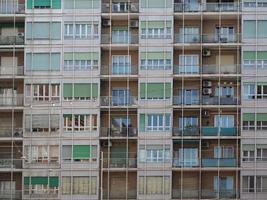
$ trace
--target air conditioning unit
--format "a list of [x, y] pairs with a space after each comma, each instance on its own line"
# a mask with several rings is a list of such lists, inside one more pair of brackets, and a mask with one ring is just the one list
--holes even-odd
[[206, 57], [211, 55], [211, 51], [206, 49], [204, 49], [203, 52], [203, 56], [207, 56]]
[[131, 12], [138, 12], [138, 9], [135, 4], [130, 4], [130, 8]]
[[138, 28], [139, 23], [138, 20], [131, 20], [130, 23], [130, 27], [133, 28]]
[[104, 5], [106, 9], [109, 9], [110, 7], [110, 5], [111, 4], [107, 3]]
[[210, 115], [209, 111], [207, 110], [203, 110], [202, 113], [202, 117], [209, 117]]
[[207, 142], [202, 142], [202, 146], [201, 144], [202, 148], [203, 149], [208, 149], [209, 147], [209, 143]]
[[18, 34], [19, 37], [24, 37], [24, 33], [21, 32], [19, 33]]
[[211, 95], [212, 93], [212, 89], [210, 88], [203, 88], [203, 95]]
[[106, 27], [112, 26], [111, 25], [111, 20], [103, 20], [102, 25]]
[[203, 81], [203, 82], [202, 86], [205, 87], [212, 87], [212, 82], [210, 81]]
[[112, 146], [112, 142], [110, 141], [104, 141], [102, 144], [103, 147], [111, 147]]

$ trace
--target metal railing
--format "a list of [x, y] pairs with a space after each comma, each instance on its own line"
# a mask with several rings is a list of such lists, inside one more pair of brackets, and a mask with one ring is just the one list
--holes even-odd
[[5, 200], [5, 199], [20, 200], [22, 199], [22, 191], [20, 190], [11, 190], [5, 189], [7, 190], [1, 190], [0, 197], [0, 199]]
[[14, 66], [10, 65], [12, 66], [0, 66], [0, 76], [9, 75], [23, 75], [24, 73], [24, 66]]
[[173, 136], [199, 136], [200, 130], [198, 126], [192, 126], [190, 127], [186, 127], [182, 128], [176, 127], [173, 128]]
[[200, 43], [201, 41], [201, 35], [199, 34], [175, 34], [174, 41], [175, 39], [175, 43]]
[[216, 3], [202, 3], [204, 4], [196, 3], [174, 3], [174, 12], [235, 12], [239, 10], [240, 10], [241, 6], [240, 7], [241, 3], [231, 2], [220, 2]]
[[192, 97], [187, 99], [185, 96], [181, 96], [181, 95], [179, 96], [173, 96], [173, 105], [199, 105], [200, 103], [199, 96], [192, 96]]
[[108, 3], [110, 2], [104, 3], [102, 3], [102, 12], [105, 13], [137, 13], [139, 12], [139, 4], [137, 3], [129, 2], [125, 1], [127, 2], [116, 2]]
[[[172, 189], [172, 196], [173, 198], [182, 199], [199, 199], [200, 193], [199, 195], [200, 191], [197, 189], [192, 189], [183, 187], [183, 189], [181, 186], [177, 188], [181, 188], [179, 189]], [[196, 184], [197, 186], [197, 183]]]
[[236, 190], [234, 189], [231, 190], [221, 189], [218, 191], [213, 190], [215, 189], [202, 189], [201, 192], [201, 197], [204, 199], [212, 199], [210, 198], [215, 199], [220, 198], [224, 199], [223, 198], [231, 199], [238, 198], [238, 195], [236, 194]]
[[236, 34], [223, 35], [219, 35], [215, 33], [210, 33], [206, 34], [202, 34], [204, 35], [198, 34], [175, 34], [175, 43], [189, 43], [187, 44], [194, 43], [231, 43], [235, 43], [239, 41], [239, 34], [234, 33]]
[[138, 105], [138, 98], [135, 96], [127, 96], [117, 97], [103, 96], [99, 99], [101, 99], [101, 106], [131, 106]]
[[105, 65], [103, 66], [102, 64], [101, 69], [101, 75], [137, 75], [138, 73], [138, 66], [134, 65], [124, 66], [126, 65], [120, 66], [111, 66]]
[[12, 129], [12, 127], [2, 127], [1, 125], [0, 130], [0, 138], [3, 137], [16, 137], [18, 138], [23, 136], [23, 128], [19, 128], [15, 127]]
[[137, 135], [137, 128], [131, 127], [118, 127], [110, 128], [102, 127], [101, 129], [100, 136], [105, 137], [136, 137]]
[[240, 65], [235, 64], [231, 65], [221, 65], [219, 68], [219, 66], [215, 64], [213, 65], [203, 65], [202, 68], [202, 74], [233, 74], [240, 73]]
[[202, 104], [205, 105], [239, 105], [240, 103], [240, 101], [238, 97], [230, 97], [232, 96], [226, 97], [228, 96], [224, 97], [220, 97], [216, 96], [215, 97], [207, 96], [203, 96], [202, 99]]
[[4, 95], [6, 96], [0, 94], [0, 106], [23, 106], [23, 100], [24, 98], [23, 94], [20, 94], [12, 96], [8, 96]]
[[16, 0], [0, 0], [0, 14], [20, 14], [25, 12], [25, 4], [21, 4]]
[[0, 168], [9, 168], [22, 169], [22, 159], [1, 159], [0, 157]]
[[137, 166], [137, 158], [133, 158], [129, 157], [130, 158], [103, 158], [103, 167], [106, 168], [136, 168]]
[[22, 36], [0, 36], [0, 45], [23, 45], [24, 43], [24, 37]]
[[[132, 189], [128, 188], [127, 191], [127, 195], [126, 197], [126, 192], [125, 188], [117, 188], [119, 192], [112, 192], [112, 194], [110, 188], [109, 190], [105, 188], [103, 188], [103, 200], [108, 200], [112, 199], [116, 200], [121, 199], [136, 200], [137, 196], [137, 191], [136, 189]], [[110, 194], [107, 193], [110, 192]]]
[[139, 36], [138, 34], [130, 34], [130, 33], [127, 35], [117, 36], [113, 36], [109, 34], [102, 34], [101, 37], [101, 43], [104, 44], [138, 44], [138, 40]]
[[236, 167], [237, 165], [236, 159], [234, 158], [202, 158], [201, 163], [203, 168], [204, 167]]
[[200, 72], [200, 66], [198, 65], [183, 66], [179, 65], [174, 65], [174, 74], [199, 74]]

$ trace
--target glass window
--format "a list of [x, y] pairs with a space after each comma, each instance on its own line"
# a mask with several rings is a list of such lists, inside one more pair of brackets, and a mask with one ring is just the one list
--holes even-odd
[[226, 128], [230, 128], [234, 127], [234, 115], [215, 115], [214, 120], [214, 127]]

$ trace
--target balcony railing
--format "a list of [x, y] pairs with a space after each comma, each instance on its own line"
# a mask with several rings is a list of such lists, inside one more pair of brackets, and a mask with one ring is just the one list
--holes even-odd
[[217, 97], [203, 96], [202, 99], [202, 104], [205, 105], [238, 105], [240, 101], [239, 101], [238, 97]]
[[139, 38], [138, 34], [130, 34], [130, 33], [127, 35], [115, 36], [115, 37], [109, 34], [102, 34], [101, 37], [101, 43], [104, 44], [138, 44], [138, 36]]
[[22, 191], [17, 190], [13, 190], [7, 189], [5, 190], [1, 190], [0, 197], [0, 199], [5, 200], [5, 199], [20, 200], [22, 199]]
[[174, 74], [199, 74], [199, 69], [200, 69], [199, 65], [195, 65], [185, 66], [176, 65], [175, 67], [174, 65]]
[[193, 96], [190, 98], [185, 97], [187, 96], [173, 96], [173, 105], [199, 105], [200, 101], [199, 100], [199, 96]]
[[214, 33], [215, 34], [204, 34], [202, 37], [202, 42], [205, 43], [234, 43], [238, 42], [238, 34], [221, 35], [218, 35]]
[[191, 127], [186, 127], [182, 128], [176, 127], [173, 128], [173, 136], [198, 136], [199, 134], [199, 127], [195, 126], [189, 126]]
[[196, 159], [180, 158], [174, 157], [173, 160], [173, 167], [198, 167], [199, 165], [199, 160], [197, 157]]
[[215, 64], [216, 65], [203, 65], [202, 69], [202, 73], [205, 74], [235, 74], [240, 73], [240, 70], [239, 65], [234, 65], [236, 64], [230, 65], [221, 65], [219, 68], [219, 66]]
[[214, 12], [234, 12], [238, 11], [241, 7], [240, 8], [240, 4], [232, 2], [219, 2], [217, 3], [202, 3], [204, 4], [196, 3], [174, 3], [174, 12]]
[[138, 3], [134, 3], [126, 1], [127, 2], [121, 2], [103, 3], [102, 6], [102, 12], [105, 13], [137, 13], [139, 12], [139, 5]]
[[0, 45], [23, 45], [24, 43], [24, 37], [22, 36], [0, 36]]
[[237, 166], [236, 159], [234, 158], [203, 158], [202, 161], [202, 166], [205, 167], [235, 167]]
[[103, 66], [102, 64], [101, 71], [101, 75], [137, 75], [138, 73], [138, 66], [133, 65], [125, 66], [126, 65], [118, 66], [111, 66], [105, 65]]
[[18, 138], [23, 136], [23, 128], [19, 128], [15, 127], [12, 129], [12, 127], [2, 127], [1, 125], [0, 130], [0, 138], [3, 137], [14, 137]]
[[224, 189], [220, 189], [220, 191], [216, 191], [212, 189], [202, 189], [201, 191], [201, 195], [202, 199], [218, 199], [216, 198], [225, 199], [233, 199], [238, 198], [238, 194], [237, 196], [236, 191], [235, 189], [228, 190]]
[[[189, 189], [184, 187], [186, 186], [180, 187], [182, 186], [178, 187], [180, 186], [177, 187], [181, 189], [172, 189], [172, 196], [174, 200], [174, 198], [177, 199], [199, 199], [200, 191], [195, 189]], [[197, 182], [196, 185], [198, 184]]]
[[103, 127], [101, 129], [101, 136], [104, 137], [136, 137], [137, 135], [137, 128], [130, 127], [126, 128], [128, 127], [109, 128]]
[[14, 66], [14, 68], [11, 64], [11, 66], [0, 66], [0, 76], [11, 75], [23, 75], [24, 71], [24, 67], [22, 66]]
[[137, 166], [137, 159], [135, 158], [104, 158], [103, 161], [103, 167], [106, 168], [136, 168]]
[[201, 35], [199, 34], [175, 34], [175, 43], [200, 43], [201, 41]]
[[0, 94], [0, 106], [23, 106], [23, 100], [24, 96], [22, 94], [11, 96], [4, 96]]
[[138, 104], [138, 98], [134, 96], [128, 96], [116, 97], [102, 96], [101, 99], [101, 106], [133, 106]]
[[222, 128], [216, 127], [202, 127], [201, 131], [203, 136], [236, 136], [238, 131], [237, 128], [237, 127]]
[[18, 1], [16, 0], [0, 0], [0, 14], [16, 14], [14, 13], [18, 14], [26, 12], [25, 11], [25, 4], [18, 4]]
[[21, 169], [22, 167], [22, 160], [20, 159], [1, 159], [0, 157], [0, 168], [10, 168]]
[[[126, 188], [118, 188], [118, 192], [112, 192], [112, 194], [110, 189], [103, 188], [103, 200], [112, 200], [110, 199], [114, 200], [123, 199], [133, 200], [137, 199], [137, 190], [135, 189], [127, 188], [127, 192], [125, 189]], [[126, 195], [126, 191], [127, 193], [127, 198]], [[107, 193], [110, 192], [110, 194]], [[126, 184], [126, 179], [125, 182]]]

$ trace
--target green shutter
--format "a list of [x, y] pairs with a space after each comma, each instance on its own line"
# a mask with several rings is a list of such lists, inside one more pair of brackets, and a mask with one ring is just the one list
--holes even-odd
[[71, 118], [72, 118], [72, 114], [63, 114], [63, 118], [68, 118], [66, 117]]
[[50, 187], [58, 187], [59, 185], [59, 178], [57, 177], [49, 177], [49, 183]]
[[257, 113], [256, 116], [256, 120], [259, 121], [267, 121], [267, 113]]
[[64, 83], [63, 86], [63, 97], [65, 97], [69, 98], [73, 97], [73, 84], [71, 83]]
[[91, 146], [89, 145], [74, 145], [73, 148], [73, 159], [89, 159], [91, 156]]
[[253, 113], [243, 113], [243, 121], [255, 121], [255, 114]]
[[255, 149], [255, 145], [251, 144], [244, 144], [243, 146], [242, 144], [242, 149], [245, 150], [250, 151], [254, 151]]
[[256, 38], [256, 24], [255, 20], [245, 20], [243, 23], [243, 37], [247, 39], [252, 38]]
[[[31, 9], [35, 7], [51, 7], [51, 0], [27, 0], [27, 9]], [[52, 8], [55, 9], [61, 9], [61, 0], [52, 0]]]
[[257, 54], [257, 59], [260, 60], [267, 60], [267, 51], [258, 51]]
[[140, 97], [141, 99], [145, 99], [146, 97], [146, 84], [145, 83], [141, 83], [140, 86]]
[[51, 36], [51, 39], [58, 40], [62, 39], [61, 38], [61, 23], [59, 22], [53, 22], [49, 25], [51, 26], [51, 32], [50, 30], [51, 34], [50, 32]]
[[172, 26], [172, 22], [170, 21], [165, 21], [167, 22], [163, 21], [141, 21], [141, 28], [159, 28], [170, 27]]
[[171, 59], [171, 52], [141, 52], [141, 59]]
[[164, 83], [147, 83], [147, 98], [162, 98], [163, 100], [164, 96]]
[[243, 54], [243, 59], [246, 60], [255, 60], [256, 58], [256, 52], [254, 51], [244, 51]]
[[144, 8], [171, 8], [171, 2], [172, 4], [171, 0], [141, 0], [141, 7]]
[[33, 0], [33, 3], [34, 7], [39, 7], [48, 6], [46, 7], [50, 6], [51, 8], [51, 0]]
[[165, 98], [170, 98], [172, 93], [171, 84], [172, 83], [165, 83]]
[[266, 38], [267, 36], [267, 20], [259, 20], [257, 21], [258, 23], [257, 29], [258, 27], [257, 33], [257, 37], [260, 38]]
[[27, 9], [32, 9], [33, 7], [33, 0], [27, 0]]
[[74, 0], [76, 1], [72, 0], [65, 0], [64, 3], [65, 10], [66, 9], [75, 9], [73, 8], [80, 9], [95, 9], [100, 7], [100, 2], [102, 1], [98, 0]]
[[146, 131], [145, 130], [145, 114], [140, 114], [139, 117], [139, 130], [142, 132]]
[[64, 60], [74, 60], [72, 59], [81, 60], [90, 60], [94, 59], [95, 60], [99, 60], [99, 53], [97, 52], [65, 52], [64, 55]]
[[60, 53], [51, 53], [51, 70], [54, 71], [59, 71], [60, 69]]
[[48, 185], [48, 179], [49, 181], [49, 185], [52, 187], [58, 187], [59, 185], [59, 181], [58, 177], [41, 177], [37, 176], [39, 177], [24, 177], [24, 185]]
[[74, 86], [74, 97], [91, 97], [91, 84], [89, 83], [75, 83]]
[[92, 83], [92, 97], [94, 98], [98, 98], [98, 84], [96, 83]]
[[55, 9], [61, 9], [61, 0], [53, 0], [52, 3], [52, 8]]

